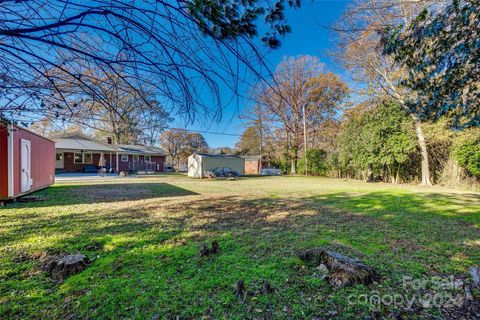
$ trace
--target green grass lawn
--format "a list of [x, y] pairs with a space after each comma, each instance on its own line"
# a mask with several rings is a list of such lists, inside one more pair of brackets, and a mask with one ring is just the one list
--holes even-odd
[[[334, 316], [341, 319], [402, 315], [406, 318], [425, 318], [442, 312], [436, 307], [408, 309], [385, 304], [376, 309], [367, 303], [349, 303], [350, 299], [365, 294], [414, 293], [412, 288], [402, 286], [404, 275], [418, 280], [452, 276], [469, 282], [468, 267], [480, 264], [480, 195], [433, 188], [362, 183], [357, 181], [296, 177], [251, 177], [232, 181], [192, 180], [177, 174], [85, 184], [57, 184], [39, 193], [46, 201], [10, 204], [0, 209], [0, 318], [184, 319], [188, 318], [225, 319], [324, 319]], [[384, 279], [378, 284], [343, 288], [337, 291], [330, 288], [315, 267], [306, 265], [297, 257], [299, 250], [316, 246], [325, 246], [363, 261], [377, 269]], [[83, 252], [93, 261], [86, 270], [59, 283], [52, 280], [31, 256], [36, 254], [73, 253]], [[268, 280], [275, 289], [274, 293], [250, 295], [243, 301], [234, 295], [235, 284], [242, 278], [250, 291], [259, 289], [263, 280]], [[219, 255], [200, 258], [198, 248], [202, 242], [217, 239], [222, 250]]]

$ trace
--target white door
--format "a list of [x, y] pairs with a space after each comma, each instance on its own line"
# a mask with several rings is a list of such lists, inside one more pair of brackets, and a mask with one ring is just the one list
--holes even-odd
[[62, 153], [56, 153], [55, 166], [56, 169], [64, 169], [64, 154]]
[[21, 192], [26, 192], [30, 190], [31, 182], [31, 145], [30, 141], [21, 139]]

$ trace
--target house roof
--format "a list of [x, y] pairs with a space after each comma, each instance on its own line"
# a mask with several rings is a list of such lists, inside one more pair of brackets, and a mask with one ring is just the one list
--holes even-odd
[[55, 148], [58, 149], [81, 150], [90, 151], [98, 151], [117, 152], [119, 148], [116, 148], [112, 145], [105, 143], [99, 141], [93, 138], [80, 133], [74, 133], [70, 134], [66, 133], [66, 134], [54, 136], [51, 139], [55, 141]]
[[161, 149], [156, 147], [149, 147], [141, 145], [110, 144], [102, 142], [90, 136], [80, 133], [66, 133], [51, 137], [55, 142], [55, 148], [58, 149], [79, 150], [90, 151], [113, 152], [135, 154], [158, 155], [165, 156], [165, 152]]
[[161, 155], [165, 156], [166, 154], [161, 148], [155, 147], [151, 147], [140, 145], [134, 145], [116, 144], [115, 146], [122, 150], [123, 150], [127, 152], [136, 152], [144, 154], [153, 155]]

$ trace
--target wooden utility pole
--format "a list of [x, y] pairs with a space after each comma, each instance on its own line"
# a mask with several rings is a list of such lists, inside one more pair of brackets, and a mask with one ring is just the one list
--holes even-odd
[[259, 173], [261, 173], [262, 168], [263, 150], [263, 126], [262, 115], [261, 106], [259, 104], [259, 125], [260, 143], [259, 149], [260, 153], [259, 169]]
[[307, 154], [307, 137], [306, 124], [306, 120], [305, 103], [303, 106], [303, 117], [304, 135], [304, 149], [305, 167], [305, 174], [306, 176], [308, 175], [308, 171]]

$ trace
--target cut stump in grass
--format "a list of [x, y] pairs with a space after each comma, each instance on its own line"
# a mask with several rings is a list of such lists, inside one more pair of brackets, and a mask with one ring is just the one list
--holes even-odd
[[275, 290], [271, 285], [269, 281], [267, 280], [263, 280], [262, 283], [262, 288], [260, 289], [260, 293], [264, 294], [268, 294], [274, 292]]
[[46, 271], [50, 273], [54, 279], [58, 280], [62, 280], [66, 278], [71, 275], [79, 273], [84, 270], [87, 266], [89, 262], [88, 258], [82, 254], [71, 254], [73, 255], [68, 255], [52, 256], [47, 259], [44, 266]]
[[301, 252], [299, 256], [302, 261], [313, 263], [317, 266], [324, 264], [328, 270], [328, 274], [325, 278], [332, 287], [336, 289], [342, 288], [346, 286], [351, 286], [359, 284], [367, 285], [376, 282], [380, 281], [381, 278], [376, 270], [357, 259], [345, 256], [337, 252], [321, 248], [313, 248]]
[[220, 253], [220, 248], [218, 242], [215, 240], [213, 240], [211, 244], [211, 253], [218, 254]]
[[235, 296], [236, 296], [242, 299], [242, 300], [246, 300], [245, 299], [247, 295], [247, 291], [243, 280], [239, 280], [236, 285], [236, 287], [234, 291]]
[[243, 280], [242, 279], [237, 282], [234, 292], [235, 296], [241, 298], [243, 302], [248, 297], [255, 297], [260, 295], [273, 293], [276, 292], [275, 287], [274, 289], [268, 280], [262, 280], [261, 285], [261, 287], [257, 290], [247, 290], [247, 288]]
[[212, 254], [219, 254], [220, 252], [220, 247], [217, 241], [215, 240], [214, 239], [211, 243], [211, 248], [209, 247], [207, 243], [202, 243], [200, 246], [200, 256], [203, 257], [209, 256]]
[[210, 250], [207, 243], [202, 243], [200, 246], [200, 250], [199, 250], [200, 252], [199, 253], [201, 257], [204, 257], [210, 255]]

